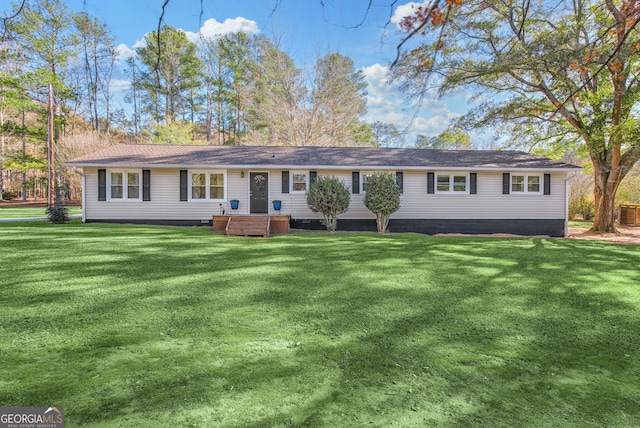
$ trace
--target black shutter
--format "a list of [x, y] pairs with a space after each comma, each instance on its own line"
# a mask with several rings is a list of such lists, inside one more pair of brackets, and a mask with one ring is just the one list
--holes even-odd
[[106, 201], [106, 169], [98, 169], [98, 200], [101, 201]]
[[470, 194], [477, 194], [477, 173], [470, 173], [470, 179], [469, 177], [470, 183]]
[[505, 194], [510, 194], [510, 173], [503, 173], [503, 189], [502, 193]]
[[188, 201], [188, 171], [186, 170], [180, 170], [180, 201]]
[[551, 175], [549, 174], [544, 174], [544, 195], [548, 195], [552, 194], [550, 193], [551, 187], [550, 189], [551, 183]]
[[142, 170], [142, 200], [145, 201], [149, 201], [151, 200], [150, 195], [150, 170]]
[[282, 186], [281, 191], [284, 195], [290, 193], [289, 175], [289, 171], [282, 171], [281, 175], [282, 177]]
[[309, 176], [309, 186], [311, 186], [313, 184], [317, 177], [317, 171], [310, 171]]
[[428, 172], [427, 175], [427, 193], [430, 194], [434, 194], [435, 192], [435, 184], [434, 186], [435, 178], [435, 174], [432, 172]]
[[396, 172], [396, 182], [400, 190], [400, 193], [403, 193], [403, 172]]
[[360, 192], [360, 176], [359, 172], [352, 172], [352, 194], [359, 194]]

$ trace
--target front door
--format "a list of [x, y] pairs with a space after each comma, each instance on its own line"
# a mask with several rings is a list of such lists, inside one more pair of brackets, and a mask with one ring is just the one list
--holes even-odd
[[268, 214], [268, 172], [250, 172], [250, 213], [261, 213]]

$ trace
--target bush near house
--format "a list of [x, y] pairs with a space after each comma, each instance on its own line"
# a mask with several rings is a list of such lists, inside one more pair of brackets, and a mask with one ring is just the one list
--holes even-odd
[[366, 195], [364, 201], [366, 207], [376, 215], [376, 220], [378, 233], [385, 233], [389, 222], [390, 216], [400, 208], [400, 189], [396, 181], [395, 175], [391, 173], [385, 172], [383, 173], [376, 173], [369, 177], [367, 184]]
[[326, 230], [333, 233], [337, 227], [337, 216], [347, 211], [351, 200], [349, 190], [344, 183], [335, 177], [330, 177], [318, 176], [309, 188], [306, 198], [308, 207], [314, 212], [322, 213]]

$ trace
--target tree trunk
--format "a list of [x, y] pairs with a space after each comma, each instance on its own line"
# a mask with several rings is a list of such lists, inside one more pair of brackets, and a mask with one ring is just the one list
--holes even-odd
[[603, 165], [594, 164], [595, 169], [594, 176], [594, 189], [595, 215], [593, 225], [591, 230], [603, 233], [612, 233], [616, 232], [615, 219], [615, 196], [622, 177], [618, 176], [617, 178], [613, 177], [611, 173], [605, 169]]
[[376, 213], [376, 218], [378, 234], [379, 233], [383, 234], [387, 232], [386, 231], [388, 225], [389, 219], [389, 217], [391, 216], [380, 213]]

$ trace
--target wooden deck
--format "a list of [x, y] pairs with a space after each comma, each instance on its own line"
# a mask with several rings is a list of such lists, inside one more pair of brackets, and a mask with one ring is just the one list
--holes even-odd
[[285, 234], [289, 233], [289, 227], [290, 217], [287, 215], [277, 215], [273, 216], [267, 215], [213, 215], [212, 232], [224, 232], [225, 235], [246, 236], [257, 236], [268, 237], [274, 234]]

